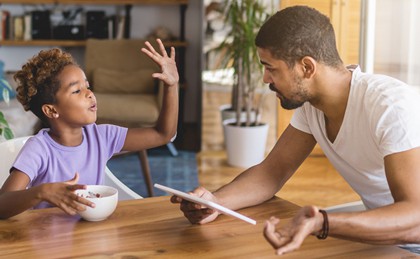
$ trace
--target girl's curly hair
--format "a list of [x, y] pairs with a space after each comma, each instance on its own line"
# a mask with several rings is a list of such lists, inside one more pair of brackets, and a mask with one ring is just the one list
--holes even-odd
[[14, 78], [17, 83], [17, 98], [26, 111], [30, 110], [39, 118], [44, 122], [48, 124], [45, 116], [42, 111], [42, 106], [45, 104], [53, 104], [57, 102], [55, 96], [60, 87], [60, 83], [57, 77], [66, 65], [77, 65], [77, 64], [71, 55], [57, 48], [52, 48], [54, 49], [40, 51], [37, 55], [28, 60], [22, 67], [23, 68], [15, 73]]

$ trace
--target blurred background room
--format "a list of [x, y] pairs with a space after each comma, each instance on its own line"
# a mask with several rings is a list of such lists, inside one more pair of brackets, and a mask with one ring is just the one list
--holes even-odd
[[[177, 139], [173, 142], [177, 152], [171, 152], [165, 146], [149, 152], [152, 181], [176, 180], [189, 183], [181, 186], [186, 191], [200, 184], [212, 191], [236, 177], [245, 168], [231, 165], [227, 156], [221, 111], [222, 106], [230, 103], [235, 82], [232, 69], [227, 69], [222, 64], [224, 54], [217, 48], [227, 38], [231, 24], [226, 20], [227, 13], [222, 9], [227, 0], [166, 0], [148, 1], [144, 0], [126, 1], [86, 1], [58, 0], [55, 4], [46, 0], [38, 1], [0, 0], [0, 11], [2, 24], [0, 32], [0, 46], [1, 76], [14, 87], [13, 74], [28, 59], [44, 48], [59, 47], [71, 53], [83, 68], [85, 67], [85, 53], [86, 41], [90, 38], [99, 38], [103, 40], [166, 38], [166, 46], [175, 45], [177, 50], [177, 62], [180, 72], [180, 113]], [[295, 5], [308, 5], [316, 8], [330, 18], [336, 32], [338, 49], [345, 64], [360, 64], [363, 71], [390, 75], [420, 89], [420, 37], [418, 32], [420, 0], [258, 0], [268, 14], [280, 9]], [[337, 173], [317, 146], [312, 154], [298, 170], [296, 174], [277, 195], [299, 205], [312, 204], [329, 206], [360, 199]], [[260, 121], [269, 124], [264, 151], [266, 155], [290, 121], [293, 112], [281, 109], [275, 96], [271, 94], [260, 78], [255, 94], [260, 110]], [[24, 112], [14, 95], [10, 90], [10, 102], [0, 99], [0, 111], [16, 137], [35, 134], [41, 125], [33, 115]], [[55, 30], [55, 34], [40, 35], [35, 31], [40, 25], [36, 19], [43, 16], [47, 10], [51, 32], [61, 24], [69, 31]], [[131, 159], [136, 169], [121, 169], [135, 171], [125, 180], [137, 188], [145, 188], [138, 159]], [[95, 13], [106, 20], [106, 33], [95, 27], [87, 26], [89, 18], [96, 19]], [[34, 27], [15, 29], [26, 20]], [[86, 31], [79, 33], [78, 28]], [[153, 160], [155, 154], [159, 159]]]

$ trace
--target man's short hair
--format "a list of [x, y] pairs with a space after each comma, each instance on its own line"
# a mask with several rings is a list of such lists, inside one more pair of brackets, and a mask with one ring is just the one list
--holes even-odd
[[289, 67], [293, 67], [295, 63], [304, 57], [309, 56], [313, 58], [318, 62], [322, 63], [329, 66], [336, 67], [343, 64], [337, 50], [334, 30], [328, 17], [325, 16], [315, 9], [305, 6], [292, 6], [279, 11], [267, 20], [260, 29], [256, 37], [255, 42], [257, 47], [269, 50], [273, 56], [286, 62]]

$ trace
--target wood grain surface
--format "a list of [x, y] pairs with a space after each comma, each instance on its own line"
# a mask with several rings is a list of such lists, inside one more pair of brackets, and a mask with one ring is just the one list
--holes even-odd
[[[265, 220], [275, 213], [286, 222], [300, 207], [277, 197], [261, 205], [239, 211], [245, 215], [258, 220], [255, 226], [229, 216], [222, 215], [215, 222], [204, 225], [191, 225], [183, 216], [177, 205], [171, 204], [168, 196], [159, 197], [120, 202], [115, 212], [108, 219], [98, 222], [88, 222], [83, 220], [78, 216], [69, 216], [57, 208], [28, 211], [7, 220], [0, 221], [0, 256], [6, 258], [279, 258], [274, 255], [274, 251], [264, 239], [262, 233]], [[411, 254], [396, 247], [390, 246], [386, 247], [369, 245], [330, 238], [321, 242], [312, 236], [308, 238], [300, 249], [281, 258], [410, 258]]]

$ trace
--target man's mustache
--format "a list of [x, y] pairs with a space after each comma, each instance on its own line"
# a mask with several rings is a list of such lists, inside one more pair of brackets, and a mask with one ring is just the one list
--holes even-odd
[[277, 89], [273, 86], [275, 85], [271, 83], [269, 85], [269, 89], [274, 92], [278, 93]]

